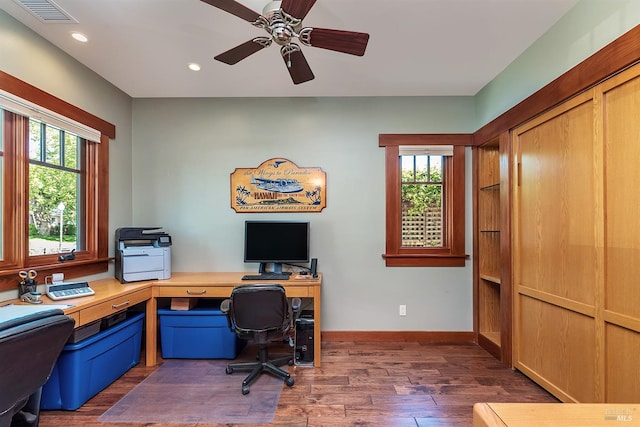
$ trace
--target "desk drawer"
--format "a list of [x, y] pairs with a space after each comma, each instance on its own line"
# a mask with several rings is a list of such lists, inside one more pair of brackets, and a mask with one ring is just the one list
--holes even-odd
[[79, 311], [79, 322], [76, 326], [84, 325], [93, 321], [126, 309], [151, 298], [151, 289], [144, 289], [117, 297]]
[[305, 298], [309, 297], [313, 297], [312, 289], [308, 287], [304, 286], [285, 286], [286, 295], [290, 298], [293, 297]]
[[230, 296], [234, 286], [214, 286], [198, 285], [196, 284], [191, 286], [157, 286], [157, 297], [203, 297], [226, 298]]
[[[156, 291], [158, 297], [198, 297], [221, 298], [226, 298], [230, 296], [235, 286], [217, 286], [193, 285], [191, 286], [158, 286]], [[313, 293], [311, 288], [306, 286], [285, 286], [287, 297], [301, 297], [299, 298], [313, 297]]]
[[79, 312], [72, 312], [74, 313], [66, 314], [65, 315], [70, 317], [74, 319], [75, 323], [75, 327], [76, 329], [79, 325], [80, 327], [80, 319]]

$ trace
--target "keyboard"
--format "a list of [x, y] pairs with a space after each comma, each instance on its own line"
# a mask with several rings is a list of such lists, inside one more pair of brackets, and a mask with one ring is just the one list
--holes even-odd
[[55, 301], [60, 300], [94, 295], [95, 291], [89, 286], [87, 282], [75, 282], [73, 283], [58, 283], [47, 285], [46, 292], [48, 297]]
[[248, 275], [244, 275], [241, 280], [289, 280], [290, 277], [290, 273], [266, 273], [268, 274]]

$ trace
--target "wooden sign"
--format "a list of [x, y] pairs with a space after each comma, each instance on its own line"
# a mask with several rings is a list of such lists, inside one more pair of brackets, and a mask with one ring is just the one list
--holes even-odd
[[231, 206], [237, 213], [280, 212], [321, 212], [326, 206], [326, 173], [319, 168], [301, 168], [289, 160], [282, 158], [274, 158], [266, 161], [255, 168], [237, 168], [230, 174], [231, 190]]

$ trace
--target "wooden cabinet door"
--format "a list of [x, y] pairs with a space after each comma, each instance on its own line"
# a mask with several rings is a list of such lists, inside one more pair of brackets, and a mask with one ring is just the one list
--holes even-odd
[[602, 400], [597, 345], [598, 325], [596, 321], [596, 291], [601, 280], [602, 203], [600, 182], [601, 152], [594, 127], [596, 110], [593, 91], [589, 91], [514, 130], [512, 138], [516, 176], [513, 191], [513, 215], [512, 220], [513, 246], [514, 326], [514, 365], [565, 401], [596, 402]]
[[607, 402], [628, 403], [640, 401], [640, 324], [640, 112], [640, 68], [636, 66], [602, 84], [604, 154], [605, 246], [605, 270], [603, 311], [606, 370], [606, 383], [605, 398]]

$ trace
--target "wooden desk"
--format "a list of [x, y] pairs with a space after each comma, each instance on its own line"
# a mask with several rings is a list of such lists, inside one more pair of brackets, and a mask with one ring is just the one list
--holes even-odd
[[563, 427], [567, 426], [580, 427], [607, 426], [615, 425], [640, 426], [640, 404], [615, 404], [611, 403], [595, 404], [567, 403], [475, 403], [473, 411], [473, 427], [517, 427], [544, 426]]
[[[122, 284], [114, 278], [91, 281], [90, 285], [95, 292], [93, 296], [54, 301], [43, 295], [44, 304], [68, 304], [70, 308], [64, 309], [64, 313], [74, 318], [77, 327], [84, 325], [142, 302], [146, 302], [146, 332], [145, 341], [146, 366], [153, 366], [157, 365], [157, 329], [158, 325], [157, 310], [157, 298], [166, 297], [227, 298], [235, 286], [256, 282], [244, 281], [240, 278], [247, 273], [235, 272], [225, 272], [180, 273], [172, 273], [172, 278], [167, 280], [138, 282], [130, 284]], [[292, 279], [283, 281], [265, 281], [264, 283], [284, 285], [288, 297], [312, 298], [314, 313], [314, 366], [321, 366], [321, 300], [320, 295], [322, 275], [315, 279], [303, 280]], [[6, 302], [21, 304], [19, 300]]]
[[104, 279], [89, 283], [95, 292], [95, 295], [77, 298], [54, 301], [50, 299], [44, 294], [42, 298], [45, 304], [69, 305], [70, 307], [64, 310], [65, 314], [75, 319], [75, 327], [82, 326], [145, 301], [150, 301], [152, 296], [151, 282], [142, 282], [124, 285], [115, 279]]
[[[254, 281], [244, 281], [240, 278], [247, 273], [233, 272], [204, 272], [200, 273], [173, 273], [170, 279], [153, 282], [153, 292], [152, 297], [147, 304], [146, 348], [157, 349], [157, 298], [166, 297], [229, 298], [234, 287], [239, 285], [260, 282]], [[312, 298], [314, 311], [314, 366], [321, 366], [321, 296], [320, 298], [322, 275], [315, 279], [305, 280], [292, 279], [283, 281], [265, 281], [264, 283], [283, 285], [288, 297]], [[153, 366], [157, 363], [155, 351], [146, 351], [146, 366]]]

